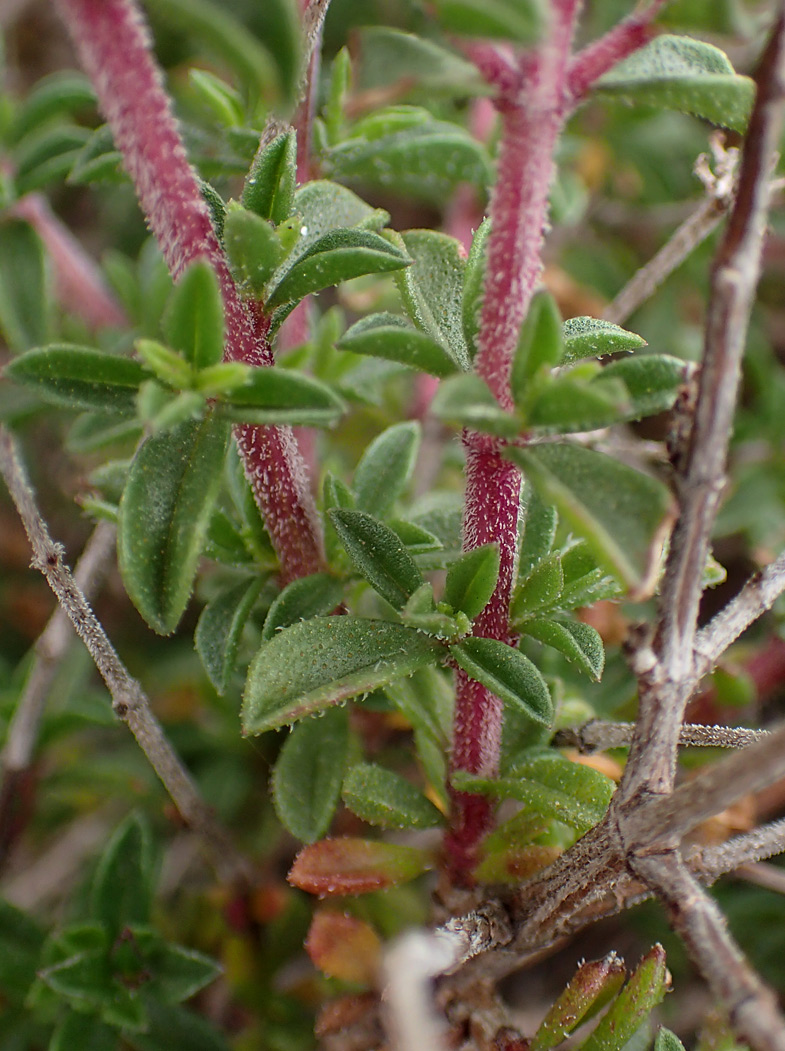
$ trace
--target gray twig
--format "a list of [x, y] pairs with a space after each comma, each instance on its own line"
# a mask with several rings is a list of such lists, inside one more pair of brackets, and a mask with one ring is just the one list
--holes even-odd
[[[573, 747], [584, 753], [630, 746], [635, 728], [634, 723], [618, 723], [593, 720], [581, 727], [559, 730], [555, 736], [553, 743], [560, 747]], [[678, 746], [691, 747], [743, 748], [767, 736], [768, 731], [717, 725], [686, 724], [680, 728]]]
[[222, 879], [229, 880], [247, 876], [248, 864], [236, 850], [226, 830], [220, 825], [165, 736], [139, 683], [129, 675], [63, 559], [63, 547], [52, 540], [38, 509], [11, 435], [4, 427], [0, 427], [0, 469], [33, 548], [33, 566], [42, 572], [76, 631], [85, 644], [112, 697], [113, 710], [128, 726], [186, 822], [202, 839], [208, 849], [213, 864]]
[[645, 641], [633, 661], [639, 676], [639, 718], [620, 792], [622, 805], [641, 793], [671, 791], [675, 777], [678, 737], [685, 706], [695, 686], [693, 653], [703, 573], [708, 553], [710, 536], [724, 485], [728, 441], [731, 431], [748, 322], [759, 275], [762, 244], [770, 196], [770, 180], [782, 123], [783, 82], [782, 53], [784, 32], [781, 15], [763, 55], [757, 76], [758, 90], [745, 142], [733, 208], [716, 259], [713, 273], [696, 407], [688, 441], [675, 479], [680, 512], [673, 532], [661, 590], [656, 629], [650, 642]]
[[751, 578], [738, 594], [696, 635], [694, 651], [695, 675], [698, 679], [711, 670], [724, 652], [754, 621], [770, 608], [785, 589], [785, 553]]
[[[724, 874], [737, 870], [741, 867], [751, 871], [755, 863], [774, 856], [785, 851], [785, 819], [781, 819], [734, 837], [721, 844], [692, 849], [686, 856], [690, 866], [702, 882], [709, 882]], [[785, 871], [777, 868], [780, 877], [779, 890], [785, 894]], [[744, 877], [750, 878], [745, 870]]]
[[732, 204], [735, 185], [735, 169], [738, 152], [734, 149], [723, 151], [714, 137], [712, 147], [717, 167], [716, 176], [711, 176], [703, 154], [697, 159], [696, 170], [706, 187], [707, 195], [690, 215], [681, 224], [652, 259], [637, 271], [602, 314], [604, 319], [621, 325], [644, 303], [651, 298], [657, 289], [713, 231], [724, 217]]

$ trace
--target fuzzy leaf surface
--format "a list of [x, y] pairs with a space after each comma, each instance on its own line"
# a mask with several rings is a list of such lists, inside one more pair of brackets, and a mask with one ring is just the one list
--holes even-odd
[[451, 424], [478, 430], [501, 437], [514, 438], [522, 427], [517, 417], [502, 410], [485, 381], [475, 374], [463, 374], [446, 379], [439, 387], [431, 404], [431, 412], [438, 419]]
[[526, 634], [556, 649], [595, 681], [600, 681], [605, 663], [605, 652], [601, 637], [597, 631], [590, 625], [575, 621], [544, 619], [528, 620], [523, 629]]
[[318, 616], [328, 615], [341, 603], [343, 592], [343, 585], [338, 579], [326, 573], [317, 573], [294, 580], [283, 589], [271, 604], [263, 627], [262, 640], [270, 639], [281, 629], [303, 620]]
[[291, 626], [263, 643], [250, 667], [243, 700], [242, 719], [244, 734], [255, 734], [294, 722], [304, 716], [386, 685], [438, 660], [444, 650], [438, 642], [404, 625], [349, 616], [311, 619]]
[[541, 674], [532, 662], [517, 650], [498, 640], [475, 637], [469, 637], [450, 648], [450, 654], [459, 666], [472, 678], [480, 682], [507, 705], [521, 712], [534, 721], [549, 726], [553, 717], [553, 706], [548, 688]]
[[359, 817], [370, 824], [384, 828], [431, 828], [443, 824], [443, 817], [437, 808], [409, 781], [394, 772], [372, 763], [358, 763], [349, 770], [343, 785], [342, 793], [345, 804]]
[[530, 1051], [547, 1051], [559, 1044], [582, 1023], [586, 1016], [602, 1008], [620, 989], [626, 976], [626, 970], [622, 959], [612, 952], [601, 959], [582, 963], [548, 1012], [533, 1038]]
[[410, 265], [408, 257], [379, 235], [361, 229], [342, 229], [329, 232], [311, 244], [306, 250], [281, 277], [269, 292], [266, 304], [268, 310], [280, 305], [300, 300], [310, 294], [362, 275], [394, 271]]
[[422, 575], [401, 541], [394, 531], [371, 515], [361, 511], [334, 509], [329, 512], [329, 517], [354, 565], [378, 593], [397, 609], [403, 607], [409, 598], [424, 583]]
[[336, 344], [337, 348], [368, 356], [395, 361], [438, 377], [447, 376], [457, 371], [456, 363], [442, 345], [418, 329], [414, 328], [399, 316], [386, 313], [368, 315], [350, 327]]
[[97, 866], [91, 888], [91, 915], [106, 928], [110, 942], [127, 926], [145, 924], [149, 921], [154, 885], [148, 831], [137, 816], [131, 815], [115, 830], [103, 852]]
[[296, 181], [296, 134], [293, 128], [272, 140], [255, 158], [244, 184], [241, 199], [242, 205], [261, 218], [276, 225], [288, 218], [292, 211]]
[[412, 880], [433, 866], [433, 860], [428, 852], [412, 847], [378, 841], [347, 837], [323, 840], [305, 848], [298, 854], [287, 878], [294, 886], [321, 897], [360, 894], [381, 890]]
[[410, 230], [401, 235], [407, 253], [413, 260], [413, 264], [395, 276], [408, 316], [418, 328], [439, 343], [461, 369], [466, 370], [469, 366], [469, 354], [463, 330], [462, 313], [463, 280], [466, 264], [460, 243], [454, 238], [432, 230]]
[[494, 543], [480, 546], [462, 555], [448, 570], [445, 584], [444, 599], [453, 609], [462, 611], [472, 621], [486, 606], [495, 588], [500, 566], [499, 546]]
[[505, 454], [523, 469], [544, 500], [555, 505], [561, 517], [577, 535], [585, 539], [600, 566], [630, 590], [639, 588], [649, 573], [653, 546], [672, 511], [671, 495], [660, 482], [600, 453], [567, 443], [555, 443], [524, 449], [509, 449]]
[[529, 384], [533, 376], [542, 368], [552, 367], [558, 364], [563, 354], [562, 319], [554, 298], [542, 289], [535, 294], [521, 328], [512, 366], [510, 380], [512, 393], [516, 405], [524, 405], [527, 399]]
[[228, 438], [228, 427], [209, 415], [205, 420], [188, 422], [149, 437], [141, 446], [133, 460], [119, 509], [118, 528], [118, 559], [125, 586], [134, 604], [150, 626], [160, 634], [169, 634], [175, 629], [189, 600], [220, 481]]
[[421, 426], [415, 421], [406, 421], [391, 426], [375, 437], [363, 454], [354, 472], [352, 487], [355, 493], [357, 509], [372, 514], [378, 518], [383, 518], [406, 488], [413, 473], [421, 440]]
[[272, 780], [273, 800], [278, 817], [287, 829], [297, 838], [306, 843], [313, 843], [327, 832], [340, 796], [349, 746], [349, 730], [348, 713], [345, 708], [331, 708], [316, 717], [304, 719], [295, 726], [283, 746], [276, 762]]
[[261, 590], [262, 583], [260, 579], [249, 580], [245, 579], [225, 589], [206, 605], [198, 621], [194, 637], [194, 643], [206, 672], [217, 692], [223, 695], [230, 683], [235, 669], [238, 648], [244, 627]]
[[750, 78], [737, 75], [724, 52], [709, 44], [686, 37], [661, 35], [618, 64], [598, 81], [594, 90], [602, 97], [611, 98], [689, 113], [715, 124], [742, 132], [745, 128], [754, 96], [754, 83]]
[[580, 1051], [620, 1051], [649, 1016], [651, 1012], [664, 998], [670, 986], [670, 976], [666, 966], [664, 950], [661, 945], [655, 945], [644, 958], [592, 1033], [580, 1046]]
[[170, 346], [179, 351], [197, 368], [206, 368], [221, 361], [224, 344], [224, 326], [223, 303], [217, 277], [212, 267], [205, 261], [197, 260], [188, 267], [171, 294], [163, 320], [164, 333]]
[[330, 426], [344, 413], [344, 403], [327, 385], [305, 374], [282, 368], [249, 368], [247, 381], [224, 396], [216, 411], [222, 418], [237, 422], [264, 424], [286, 424], [306, 426]]
[[231, 201], [224, 220], [223, 239], [232, 272], [238, 282], [256, 298], [261, 298], [265, 286], [284, 257], [284, 249], [278, 236], [268, 221]]
[[610, 322], [588, 316], [581, 316], [564, 321], [563, 330], [564, 349], [561, 364], [568, 364], [587, 358], [597, 358], [607, 355], [626, 351], [631, 352], [646, 345], [646, 341], [641, 337]]
[[21, 384], [31, 387], [43, 398], [49, 402], [62, 407], [118, 413], [128, 416], [136, 412], [136, 393], [141, 383], [151, 376], [140, 363], [131, 359], [108, 354], [89, 348], [65, 344], [53, 345], [28, 351], [12, 360], [4, 369], [4, 375]]

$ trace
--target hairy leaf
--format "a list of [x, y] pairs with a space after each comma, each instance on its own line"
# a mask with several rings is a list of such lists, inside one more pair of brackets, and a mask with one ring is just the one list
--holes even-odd
[[263, 643], [250, 667], [241, 714], [245, 734], [256, 734], [293, 722], [304, 716], [383, 686], [438, 660], [444, 650], [438, 642], [404, 625], [349, 616], [317, 618], [290, 626]]
[[601, 959], [582, 963], [541, 1023], [531, 1043], [530, 1051], [547, 1051], [559, 1044], [584, 1021], [586, 1017], [602, 1008], [620, 989], [626, 976], [626, 970], [622, 959], [612, 952]]
[[663, 1000], [670, 986], [670, 976], [667, 970], [664, 951], [661, 945], [655, 945], [644, 958], [592, 1033], [580, 1046], [580, 1051], [620, 1051], [649, 1016], [654, 1007]]
[[437, 808], [416, 788], [407, 780], [399, 775], [376, 764], [359, 762], [350, 769], [344, 782], [342, 793], [344, 801], [350, 810], [370, 824], [386, 828], [430, 828], [443, 824], [443, 817]]
[[381, 890], [412, 880], [433, 866], [433, 860], [427, 851], [397, 844], [345, 837], [324, 840], [304, 848], [297, 856], [287, 878], [294, 886], [321, 897], [360, 894]]
[[261, 367], [248, 369], [246, 382], [226, 393], [215, 409], [221, 418], [237, 422], [264, 424], [286, 424], [308, 426], [328, 426], [336, 422], [345, 410], [344, 402], [325, 384], [305, 374], [288, 369]]
[[284, 744], [275, 766], [272, 782], [273, 800], [279, 819], [295, 837], [306, 843], [313, 843], [327, 832], [340, 796], [349, 746], [349, 729], [348, 712], [342, 708], [332, 708], [297, 724]]
[[574, 621], [542, 619], [535, 619], [526, 621], [523, 629], [526, 634], [556, 649], [594, 680], [600, 681], [604, 667], [605, 655], [602, 639], [597, 631], [590, 625]]
[[602, 356], [627, 351], [633, 351], [647, 344], [643, 338], [612, 323], [591, 317], [584, 316], [568, 319], [563, 326], [564, 348], [561, 364], [569, 364], [582, 359]]
[[287, 219], [292, 212], [296, 182], [296, 134], [293, 128], [272, 140], [255, 158], [244, 184], [241, 199], [242, 205], [261, 218], [277, 225]]
[[458, 370], [453, 358], [441, 344], [407, 323], [403, 318], [387, 313], [368, 315], [350, 327], [336, 344], [337, 348], [360, 354], [399, 362], [408, 366], [439, 377], [447, 376]]
[[357, 509], [372, 514], [378, 518], [383, 518], [406, 488], [412, 476], [421, 440], [421, 427], [416, 421], [407, 421], [391, 426], [374, 438], [363, 454], [354, 472], [353, 483]]
[[329, 513], [329, 517], [354, 565], [375, 589], [396, 609], [402, 608], [409, 598], [423, 583], [423, 577], [398, 536], [387, 526], [365, 512], [350, 510], [333, 509]]
[[483, 545], [468, 552], [450, 566], [445, 583], [444, 599], [453, 609], [463, 611], [472, 621], [484, 609], [493, 593], [499, 573], [500, 557], [498, 543]]
[[459, 666], [472, 678], [480, 682], [506, 704], [523, 713], [538, 724], [549, 725], [553, 717], [553, 706], [548, 688], [539, 671], [532, 662], [517, 650], [500, 641], [484, 638], [469, 637], [450, 647], [450, 654]]
[[577, 535], [585, 539], [601, 567], [631, 591], [640, 588], [650, 575], [655, 546], [672, 512], [672, 501], [668, 492], [660, 482], [600, 453], [567, 443], [556, 443], [523, 449], [508, 449], [506, 455], [523, 468], [543, 499], [556, 505], [561, 517]]
[[238, 649], [243, 630], [253, 607], [260, 594], [262, 583], [260, 579], [245, 579], [223, 590], [206, 605], [200, 616], [194, 636], [195, 646], [210, 680], [218, 693], [223, 694], [229, 685], [234, 674]]
[[88, 348], [64, 344], [54, 344], [48, 347], [30, 350], [14, 359], [5, 367], [4, 374], [16, 382], [33, 388], [44, 399], [56, 405], [69, 408], [86, 409], [130, 415], [135, 412], [137, 389], [150, 375], [139, 362]]
[[224, 344], [224, 326], [223, 303], [217, 277], [212, 267], [204, 260], [198, 260], [189, 266], [172, 292], [163, 318], [163, 329], [168, 343], [197, 368], [204, 368], [221, 362]]
[[161, 635], [174, 631], [188, 603], [220, 481], [228, 437], [227, 426], [209, 416], [205, 420], [180, 424], [176, 428], [153, 435], [143, 443], [133, 460], [119, 509], [118, 528], [118, 561], [128, 594], [147, 623]]

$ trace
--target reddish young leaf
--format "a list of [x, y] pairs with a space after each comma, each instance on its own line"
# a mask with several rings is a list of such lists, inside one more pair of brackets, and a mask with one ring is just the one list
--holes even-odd
[[305, 945], [306, 950], [313, 963], [326, 975], [344, 981], [368, 985], [373, 984], [379, 967], [381, 952], [381, 942], [379, 936], [369, 924], [353, 916], [330, 909], [320, 909], [314, 915]]
[[384, 842], [345, 837], [324, 840], [304, 848], [297, 856], [287, 878], [292, 885], [321, 897], [360, 894], [384, 889], [411, 880], [433, 866], [433, 857], [424, 850]]

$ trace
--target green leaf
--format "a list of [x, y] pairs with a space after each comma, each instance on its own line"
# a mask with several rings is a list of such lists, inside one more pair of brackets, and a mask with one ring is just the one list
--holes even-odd
[[224, 589], [206, 605], [198, 621], [194, 637], [194, 643], [206, 672], [217, 692], [222, 695], [226, 692], [235, 670], [238, 649], [243, 630], [253, 607], [260, 594], [262, 583], [260, 579], [245, 579]]
[[284, 249], [274, 229], [268, 221], [234, 202], [229, 202], [224, 225], [223, 239], [233, 276], [253, 298], [261, 298], [265, 286], [284, 257]]
[[410, 230], [401, 236], [406, 251], [413, 261], [412, 265], [396, 275], [396, 281], [409, 317], [420, 330], [441, 345], [457, 366], [464, 370], [469, 369], [469, 353], [463, 331], [462, 312], [462, 299], [464, 276], [466, 265], [462, 247], [456, 239], [432, 230]]
[[511, 389], [516, 406], [520, 406], [526, 403], [531, 380], [541, 369], [554, 367], [561, 360], [563, 351], [561, 315], [554, 299], [546, 290], [540, 290], [534, 296], [521, 329], [511, 371]]
[[408, 421], [393, 425], [375, 437], [363, 454], [354, 472], [353, 485], [358, 510], [368, 512], [382, 519], [406, 489], [414, 470], [421, 439], [421, 427], [416, 421]]
[[376, 764], [368, 763], [358, 763], [350, 769], [343, 784], [342, 795], [345, 803], [350, 810], [367, 823], [384, 828], [402, 829], [407, 828], [431, 828], [443, 824], [444, 820], [438, 809], [416, 788], [405, 778]]
[[20, 142], [15, 152], [15, 189], [20, 197], [39, 189], [56, 180], [65, 179], [92, 134], [88, 129], [65, 123], [40, 128], [27, 136]]
[[505, 703], [540, 724], [550, 725], [553, 717], [553, 706], [548, 688], [540, 673], [531, 661], [517, 650], [500, 641], [492, 639], [470, 637], [450, 647], [450, 654], [459, 666], [473, 679], [477, 680]]
[[575, 806], [584, 808], [582, 820], [595, 825], [605, 813], [615, 790], [615, 783], [605, 775], [585, 764], [571, 761], [560, 753], [550, 749], [529, 748], [513, 757], [504, 769], [506, 778], [533, 781], [570, 798]]
[[28, 223], [11, 219], [0, 224], [0, 330], [11, 350], [18, 352], [48, 342], [50, 314], [48, 301], [49, 285], [46, 257], [41, 240]]
[[170, 346], [179, 351], [197, 368], [205, 368], [221, 361], [224, 344], [224, 319], [223, 304], [217, 277], [212, 267], [202, 259], [189, 265], [171, 294], [163, 319], [163, 331]]
[[53, 120], [57, 121], [65, 115], [77, 114], [83, 111], [94, 112], [96, 105], [96, 97], [95, 92], [88, 78], [82, 74], [68, 70], [55, 72], [44, 77], [35, 84], [16, 112], [9, 134], [9, 140], [15, 144], [35, 128]]
[[256, 155], [244, 184], [241, 199], [243, 206], [261, 218], [276, 225], [287, 219], [292, 213], [296, 183], [296, 132], [292, 128], [278, 136]]
[[302, 247], [299, 242], [294, 254], [300, 254], [311, 244], [330, 231], [351, 227], [378, 232], [389, 222], [389, 213], [370, 206], [351, 190], [337, 183], [326, 180], [316, 180], [307, 183], [295, 192], [294, 212], [301, 217], [304, 229]]
[[189, 600], [219, 485], [228, 437], [227, 426], [209, 416], [205, 420], [180, 424], [174, 429], [153, 435], [144, 442], [134, 458], [119, 510], [118, 533], [118, 560], [124, 583], [133, 603], [150, 626], [161, 635], [174, 631]]
[[654, 1051], [685, 1051], [684, 1045], [678, 1037], [670, 1030], [661, 1025], [657, 1032], [654, 1043]]
[[447, 376], [455, 372], [457, 367], [453, 358], [440, 344], [424, 333], [410, 326], [404, 319], [390, 313], [380, 313], [367, 316], [351, 326], [335, 345], [339, 349], [365, 355], [399, 362], [408, 366], [439, 377]]
[[560, 515], [576, 535], [584, 538], [601, 567], [631, 591], [642, 588], [651, 574], [656, 545], [672, 513], [672, 500], [667, 490], [660, 482], [600, 453], [567, 443], [556, 443], [523, 449], [509, 449], [504, 453], [523, 469], [544, 500], [556, 505]]
[[304, 716], [383, 686], [438, 660], [444, 649], [437, 641], [404, 625], [347, 616], [314, 619], [293, 625], [262, 644], [250, 667], [243, 701], [242, 718], [244, 734], [256, 734], [293, 722]]
[[136, 397], [139, 386], [150, 375], [139, 362], [88, 348], [65, 344], [54, 344], [47, 347], [31, 350], [12, 360], [4, 369], [5, 376], [34, 389], [47, 401], [62, 407], [94, 410], [132, 415], [136, 409]]
[[[221, 5], [204, 0], [156, 0], [155, 15], [198, 40], [241, 78], [248, 90], [263, 98], [288, 102], [294, 97], [298, 75], [298, 33], [297, 14], [291, 3], [280, 0], [269, 5], [269, 32], [257, 37], [228, 10]], [[268, 46], [261, 44], [264, 39]]]
[[538, 611], [554, 607], [558, 602], [564, 586], [564, 577], [561, 559], [555, 554], [539, 561], [524, 579], [520, 581], [514, 592], [510, 609], [510, 615], [513, 622], [519, 624]]
[[627, 389], [631, 403], [624, 415], [624, 419], [633, 420], [671, 409], [679, 390], [687, 380], [690, 366], [680, 359], [666, 355], [646, 355], [612, 362], [604, 367], [592, 383], [597, 388], [606, 383], [621, 380]]
[[205, 70], [191, 68], [188, 72], [188, 84], [193, 94], [208, 113], [222, 126], [228, 128], [242, 126], [244, 115], [243, 98], [225, 80]]
[[278, 305], [300, 300], [307, 295], [362, 275], [395, 271], [410, 264], [408, 257], [376, 233], [350, 228], [331, 231], [313, 242], [273, 286], [266, 301], [266, 309], [270, 310]]
[[[623, 960], [612, 952], [600, 960], [581, 963], [575, 974], [547, 1013], [532, 1041], [529, 1051], [548, 1051], [559, 1044], [589, 1016], [600, 1009], [617, 993], [624, 981], [626, 972]], [[678, 1051], [664, 1048], [660, 1051]]]
[[69, 186], [83, 186], [98, 182], [111, 183], [118, 183], [128, 178], [122, 166], [123, 158], [121, 153], [115, 146], [111, 128], [107, 123], [96, 128], [73, 159], [66, 181]]
[[532, 44], [539, 38], [546, 23], [547, 9], [541, 0], [434, 0], [441, 25], [448, 31], [472, 37], [485, 37], [512, 41], [519, 44]]
[[605, 655], [602, 639], [597, 631], [589, 625], [580, 622], [544, 619], [528, 620], [523, 628], [526, 634], [556, 649], [594, 680], [600, 681], [604, 667]]
[[349, 724], [347, 711], [343, 708], [333, 708], [297, 723], [284, 744], [275, 766], [272, 782], [273, 800], [278, 817], [286, 828], [297, 838], [306, 843], [313, 843], [327, 832], [340, 796], [349, 748]]
[[303, 890], [321, 897], [359, 894], [382, 890], [412, 880], [434, 866], [434, 860], [428, 852], [412, 847], [378, 841], [373, 841], [347, 837], [324, 840], [304, 848], [297, 856], [287, 878], [290, 883]]
[[599, 80], [594, 89], [599, 96], [689, 113], [718, 125], [740, 131], [745, 129], [755, 93], [754, 81], [736, 73], [724, 52], [709, 44], [686, 37], [661, 35], [621, 62]]
[[413, 113], [411, 121], [401, 129], [375, 137], [368, 123], [369, 119], [379, 122], [386, 114], [377, 114], [354, 127], [353, 137], [325, 151], [325, 167], [335, 178], [355, 180], [403, 195], [440, 203], [451, 196], [457, 185], [464, 183], [485, 187], [491, 180], [491, 169], [486, 150], [461, 127], [449, 122], [434, 120], [426, 110]]
[[437, 94], [465, 98], [469, 95], [487, 94], [489, 89], [478, 73], [477, 68], [457, 54], [430, 40], [386, 26], [363, 26], [357, 34], [359, 39], [359, 60], [356, 71], [356, 89], [361, 92], [387, 87], [392, 83], [401, 88], [400, 97], [406, 97], [410, 92], [426, 90], [430, 95]]
[[521, 524], [523, 536], [519, 546], [518, 569], [520, 579], [525, 579], [533, 568], [537, 564], [550, 553], [554, 542], [558, 521], [558, 514], [555, 507], [543, 501], [527, 480], [524, 486], [521, 505]]
[[620, 1051], [633, 1035], [648, 1018], [651, 1012], [664, 998], [670, 986], [670, 976], [666, 968], [665, 953], [661, 945], [655, 945], [645, 957], [589, 1037], [580, 1046], [580, 1051]]
[[395, 608], [400, 609], [424, 581], [422, 575], [400, 539], [393, 530], [365, 512], [334, 508], [329, 513], [329, 517], [354, 565], [379, 594]]
[[463, 332], [470, 356], [473, 360], [478, 348], [477, 338], [479, 330], [486, 265], [486, 250], [487, 240], [491, 228], [490, 219], [486, 218], [475, 232], [465, 269], [461, 308]]
[[46, 1051], [74, 1051], [75, 1047], [82, 1051], [116, 1051], [118, 1039], [116, 1030], [92, 1015], [84, 1014], [71, 1010], [56, 1029]]
[[247, 381], [223, 397], [216, 407], [216, 414], [227, 421], [262, 424], [286, 424], [308, 426], [330, 426], [343, 414], [345, 407], [343, 402], [327, 385], [305, 374], [275, 367], [249, 367]]
[[11, 1002], [22, 1002], [36, 976], [40, 955], [45, 939], [44, 931], [40, 928], [33, 918], [0, 897], [0, 986], [6, 999]]
[[133, 1034], [133, 1051], [230, 1051], [225, 1037], [204, 1018], [180, 1006], [166, 1005], [149, 997], [146, 1001], [147, 1027], [145, 1032]]
[[163, 1003], [173, 1005], [189, 999], [216, 979], [222, 972], [222, 968], [215, 960], [200, 952], [174, 944], [164, 944], [150, 956], [145, 958], [152, 973], [148, 989], [150, 994]]
[[568, 319], [563, 326], [564, 349], [561, 364], [570, 364], [581, 359], [598, 357], [627, 351], [631, 352], [647, 344], [641, 337], [610, 322], [586, 316]]
[[475, 374], [464, 374], [446, 379], [439, 387], [431, 404], [431, 412], [438, 419], [450, 424], [482, 431], [501, 437], [515, 438], [521, 429], [521, 425], [517, 417], [502, 410], [485, 381]]
[[385, 687], [385, 693], [390, 700], [409, 721], [415, 729], [421, 731], [442, 749], [446, 749], [452, 729], [453, 701], [452, 675], [448, 678], [443, 671], [433, 666], [429, 666], [420, 670], [410, 677], [397, 679]]
[[343, 585], [341, 581], [326, 573], [316, 573], [293, 581], [284, 588], [270, 606], [261, 635], [263, 640], [271, 639], [279, 630], [302, 620], [329, 614], [339, 606], [343, 597]]
[[463, 554], [448, 570], [445, 584], [444, 599], [453, 609], [463, 611], [472, 621], [484, 609], [491, 597], [495, 588], [500, 566], [499, 544], [492, 543], [483, 545]]
[[106, 928], [110, 944], [125, 927], [136, 924], [145, 924], [149, 921], [154, 887], [154, 880], [148, 829], [138, 816], [131, 814], [113, 833], [99, 860], [92, 883], [90, 896], [91, 916]]

